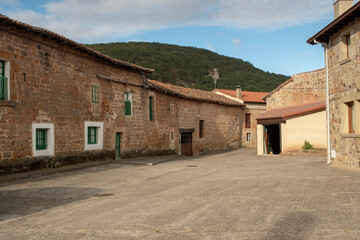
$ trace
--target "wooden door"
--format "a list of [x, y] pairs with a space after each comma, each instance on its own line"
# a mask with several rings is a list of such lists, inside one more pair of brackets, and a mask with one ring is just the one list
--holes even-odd
[[182, 155], [191, 156], [193, 155], [192, 148], [192, 133], [181, 133], [181, 153]]
[[115, 146], [116, 158], [117, 159], [115, 160], [120, 159], [120, 145], [121, 133], [116, 133]]

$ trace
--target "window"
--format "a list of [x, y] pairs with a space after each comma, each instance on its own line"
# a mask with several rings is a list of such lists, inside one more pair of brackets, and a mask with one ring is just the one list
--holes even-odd
[[154, 97], [150, 96], [149, 99], [149, 120], [152, 121], [154, 120], [153, 106], [154, 102]]
[[101, 150], [103, 147], [103, 129], [104, 125], [103, 122], [85, 122], [85, 132], [84, 130], [85, 138], [85, 150]]
[[97, 86], [92, 86], [92, 102], [94, 103], [98, 103], [99, 101], [99, 87]]
[[199, 120], [199, 138], [203, 138], [203, 134], [204, 120]]
[[97, 127], [88, 127], [88, 144], [97, 144]]
[[54, 138], [54, 124], [50, 123], [33, 123], [32, 126], [32, 138], [33, 146], [32, 148], [34, 157], [43, 156], [49, 156], [54, 155], [54, 147], [55, 143]]
[[0, 59], [0, 100], [8, 100], [8, 79], [5, 74], [6, 74], [5, 67], [6, 66], [5, 61], [1, 61]]
[[355, 111], [354, 102], [349, 102], [347, 103], [346, 103], [348, 110], [347, 108], [348, 116], [348, 133], [355, 133]]
[[247, 113], [245, 115], [245, 128], [251, 128], [251, 114]]
[[47, 130], [49, 129], [36, 129], [36, 150], [43, 150], [47, 149]]
[[246, 136], [246, 141], [249, 142], [251, 141], [251, 133], [247, 133]]
[[132, 112], [131, 101], [131, 94], [127, 92], [125, 92], [124, 95], [125, 111], [125, 115], [127, 116], [131, 116]]
[[346, 52], [346, 58], [349, 58], [350, 56], [350, 47], [351, 43], [350, 34], [349, 34], [345, 36]]

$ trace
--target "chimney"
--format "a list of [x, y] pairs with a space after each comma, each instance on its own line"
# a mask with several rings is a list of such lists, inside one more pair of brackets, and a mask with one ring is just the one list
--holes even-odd
[[353, 6], [353, 0], [333, 0], [334, 8], [334, 15], [335, 19], [337, 18]]
[[241, 99], [242, 95], [242, 87], [241, 86], [237, 86], [236, 89], [236, 97], [240, 99]]

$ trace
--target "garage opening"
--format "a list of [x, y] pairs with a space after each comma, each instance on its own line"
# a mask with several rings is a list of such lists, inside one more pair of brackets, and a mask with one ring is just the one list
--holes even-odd
[[278, 124], [274, 124], [276, 125], [268, 125], [264, 126], [264, 149], [266, 154], [280, 154], [281, 152], [281, 142], [280, 129], [280, 125]]

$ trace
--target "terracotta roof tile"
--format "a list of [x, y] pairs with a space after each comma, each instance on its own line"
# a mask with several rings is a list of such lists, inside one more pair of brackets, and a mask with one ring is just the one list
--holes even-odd
[[259, 117], [257, 118], [258, 122], [262, 120], [266, 120], [277, 119], [285, 120], [290, 118], [294, 118], [294, 117], [306, 115], [317, 112], [322, 111], [326, 109], [326, 105], [324, 101], [320, 101], [322, 102], [317, 102], [305, 104], [294, 105], [276, 109], [270, 110], [264, 113]]
[[[246, 91], [242, 91], [242, 96], [241, 100], [245, 102], [261, 103], [265, 103], [266, 102], [262, 99], [269, 93], [263, 92], [256, 92]], [[217, 89], [212, 92], [216, 91], [230, 96], [236, 98], [236, 91], [234, 90], [221, 89]]]
[[219, 95], [215, 93], [197, 89], [192, 89], [173, 85], [156, 81], [154, 80], [148, 80], [148, 85], [152, 88], [156, 90], [183, 98], [197, 101], [214, 103], [233, 106], [244, 106], [244, 104], [227, 98]]
[[65, 44], [86, 53], [111, 63], [115, 65], [147, 73], [151, 73], [155, 70], [147, 68], [133, 64], [120, 60], [113, 58], [94, 50], [87, 47], [82, 44], [78, 43], [63, 36], [43, 28], [32, 26], [28, 24], [12, 19], [4, 15], [0, 14], [0, 21], [9, 25], [12, 25], [23, 29], [27, 31], [41, 34], [47, 37], [56, 41], [60, 41], [63, 44]]

